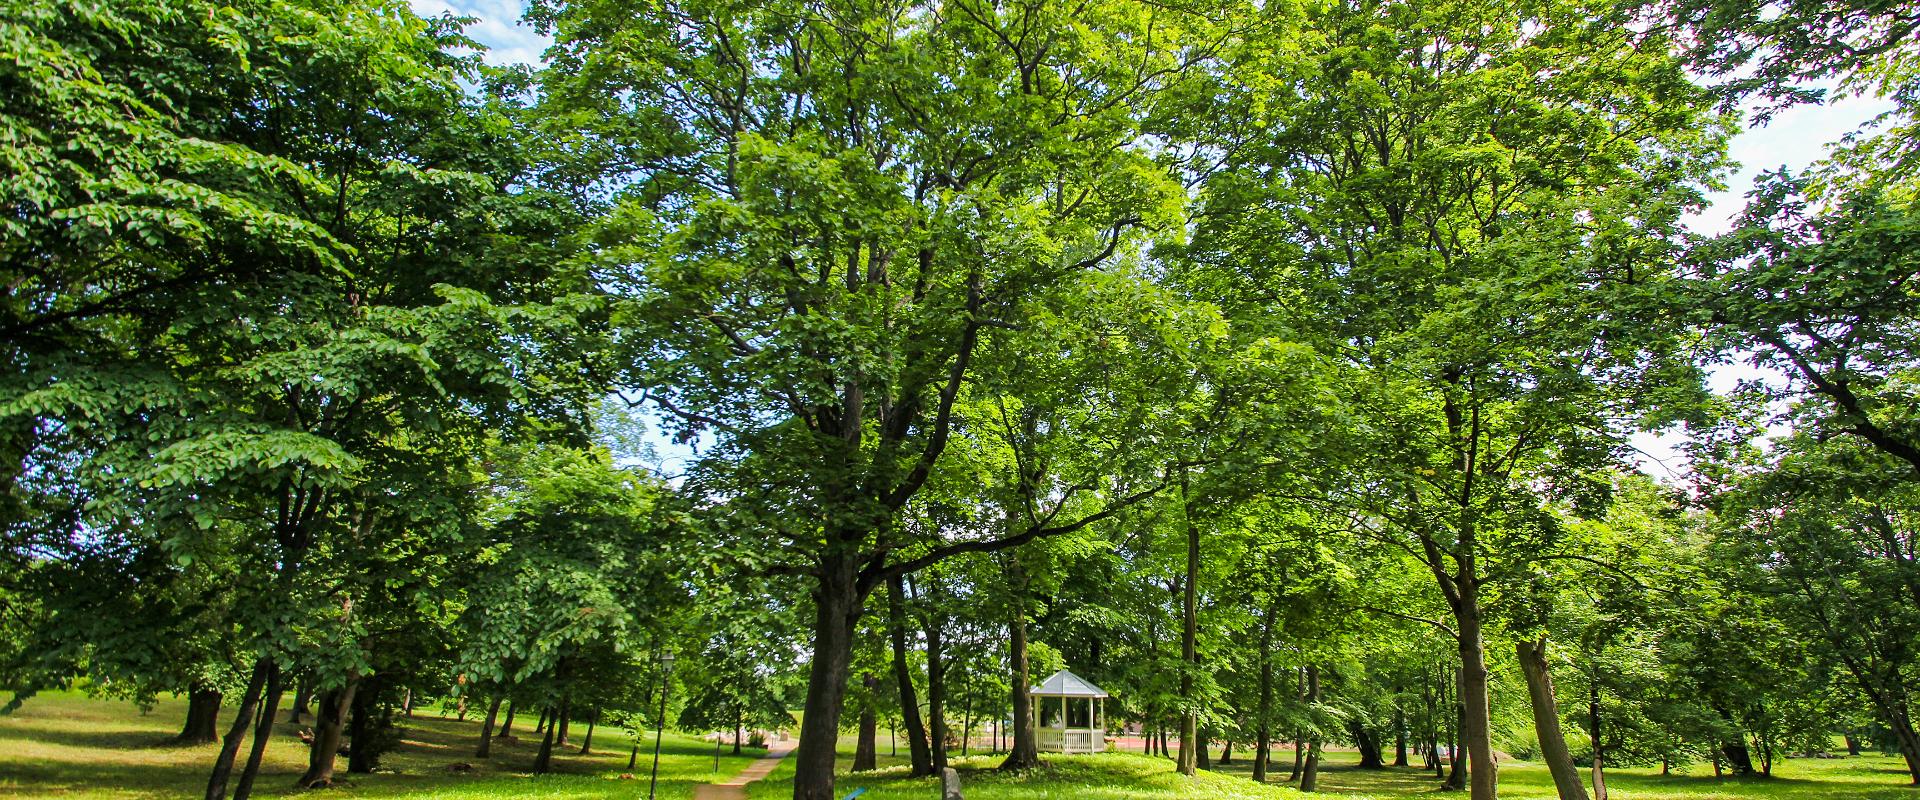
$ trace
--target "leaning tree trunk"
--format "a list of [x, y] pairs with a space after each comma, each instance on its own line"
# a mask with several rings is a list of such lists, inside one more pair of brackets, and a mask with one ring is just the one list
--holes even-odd
[[892, 667], [899, 694], [902, 719], [909, 742], [911, 772], [912, 776], [931, 776], [935, 773], [926, 730], [920, 715], [918, 700], [907, 658], [904, 586], [904, 577], [896, 576], [889, 581], [887, 587], [889, 632], [892, 651]]
[[1546, 656], [1546, 640], [1542, 638], [1531, 641], [1523, 640], [1516, 643], [1516, 653], [1528, 689], [1534, 724], [1542, 755], [1547, 765], [1560, 800], [1589, 800], [1568, 747], [1560, 723], [1559, 710]]
[[1012, 724], [1012, 739], [1008, 756], [999, 767], [1004, 770], [1021, 770], [1039, 766], [1037, 739], [1028, 689], [1031, 684], [1028, 659], [1028, 646], [1024, 603], [1025, 599], [1025, 576], [1016, 560], [1011, 560], [1008, 571], [1010, 581], [1014, 587], [1009, 627], [1010, 643], [1010, 664], [1014, 672], [1010, 693]]
[[511, 732], [517, 711], [516, 702], [510, 698], [507, 701], [507, 708], [505, 717], [501, 724], [497, 737], [501, 739], [507, 739], [511, 738]]
[[269, 659], [262, 657], [255, 663], [235, 717], [225, 736], [205, 792], [205, 800], [225, 800], [234, 760], [247, 727], [256, 712], [271, 664]]
[[176, 740], [185, 744], [206, 744], [219, 739], [217, 719], [223, 696], [219, 690], [196, 683], [190, 689], [186, 720]]
[[859, 721], [856, 748], [851, 767], [852, 772], [872, 771], [877, 768], [877, 718], [874, 695], [877, 691], [878, 681], [870, 672], [863, 676], [863, 685], [866, 692]]
[[1384, 769], [1385, 763], [1379, 738], [1358, 719], [1350, 719], [1349, 724], [1349, 731], [1355, 743], [1359, 756], [1359, 769]]
[[503, 698], [496, 695], [491, 701], [482, 728], [479, 744], [475, 754], [477, 758], [489, 758], [491, 744], [494, 734], [494, 727]]
[[358, 677], [353, 677], [345, 686], [320, 693], [308, 768], [296, 783], [303, 788], [324, 788], [332, 785], [336, 762], [347, 714], [351, 707], [358, 685]]
[[858, 563], [852, 555], [825, 556], [819, 566], [819, 581], [814, 593], [815, 607], [814, 640], [807, 695], [795, 759], [794, 800], [834, 800], [834, 774], [841, 713], [851, 657], [854, 626], [861, 613], [861, 593], [857, 578]]
[[[532, 770], [533, 774], [547, 774], [550, 770], [557, 725], [547, 724], [544, 729], [543, 735]], [[543, 709], [543, 720], [546, 715]]]
[[[589, 755], [594, 731], [597, 724], [599, 713], [598, 709], [593, 710], [589, 719], [588, 729], [582, 744], [580, 755]], [[736, 731], [736, 755], [738, 752], [737, 746], [738, 738], [738, 734]]]
[[279, 668], [276, 664], [270, 667], [266, 683], [266, 693], [264, 705], [260, 710], [248, 759], [235, 788], [234, 800], [246, 800], [250, 797], [252, 788], [259, 772], [267, 745], [272, 735], [273, 721], [285, 688]]

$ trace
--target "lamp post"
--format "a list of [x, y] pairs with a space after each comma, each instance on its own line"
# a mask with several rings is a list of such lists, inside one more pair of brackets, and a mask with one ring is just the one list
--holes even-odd
[[659, 660], [662, 668], [660, 714], [656, 731], [656, 740], [654, 749], [652, 771], [650, 778], [648, 799], [654, 800], [657, 783], [658, 766], [667, 700], [667, 695], [674, 658], [670, 650], [662, 653]]

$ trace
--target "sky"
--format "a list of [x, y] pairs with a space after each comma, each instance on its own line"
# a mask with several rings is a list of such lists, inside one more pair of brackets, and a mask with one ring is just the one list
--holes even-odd
[[[1742, 206], [1742, 199], [1760, 172], [1785, 167], [1799, 171], [1823, 157], [1827, 148], [1889, 107], [1881, 100], [1852, 98], [1817, 106], [1800, 106], [1778, 114], [1768, 125], [1740, 132], [1730, 143], [1730, 156], [1740, 165], [1727, 179], [1727, 189], [1709, 195], [1710, 206], [1688, 223], [1692, 231], [1709, 235], [1726, 231]], [[519, 22], [525, 8], [522, 0], [408, 0], [414, 11], [423, 16], [449, 14], [477, 18], [467, 29], [468, 35], [488, 48], [482, 57], [491, 65], [536, 64], [551, 40]], [[1630, 442], [1640, 452], [1640, 468], [1657, 478], [1676, 481], [1684, 476], [1686, 465], [1675, 449], [1683, 434], [1673, 430], [1663, 434], [1637, 433]], [[656, 471], [670, 475], [683, 471], [691, 452], [663, 440], [655, 443]], [[1717, 368], [1709, 379], [1715, 391], [1727, 391], [1740, 379], [1757, 375], [1750, 367], [1734, 365]]]

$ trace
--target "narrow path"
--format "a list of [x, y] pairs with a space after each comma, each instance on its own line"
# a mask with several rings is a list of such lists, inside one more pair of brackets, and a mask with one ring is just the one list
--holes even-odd
[[797, 745], [797, 737], [787, 742], [772, 744], [767, 753], [730, 779], [722, 783], [701, 785], [694, 788], [693, 800], [746, 800], [745, 786], [765, 777], [775, 769], [781, 760], [793, 751]]

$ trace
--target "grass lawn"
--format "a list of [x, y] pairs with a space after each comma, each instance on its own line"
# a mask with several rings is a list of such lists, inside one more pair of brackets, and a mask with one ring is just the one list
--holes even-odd
[[[0, 718], [0, 798], [179, 798], [199, 795], [217, 745], [183, 746], [167, 744], [184, 717], [184, 702], [168, 699], [146, 715], [130, 704], [57, 693], [32, 698], [16, 714]], [[645, 735], [635, 779], [622, 779], [631, 741], [623, 730], [607, 728], [596, 731], [592, 756], [578, 756], [577, 745], [555, 756], [556, 774], [536, 778], [527, 773], [539, 742], [530, 739], [497, 744], [492, 760], [471, 757], [479, 722], [441, 718], [436, 709], [404, 721], [405, 742], [374, 775], [343, 775], [343, 787], [317, 796], [290, 788], [307, 757], [292, 725], [280, 725], [257, 788], [262, 796], [466, 800], [470, 798], [644, 798], [651, 737]], [[1049, 767], [1020, 776], [995, 772], [999, 756], [955, 758], [969, 800], [1257, 800], [1302, 796], [1283, 782], [1261, 787], [1248, 780], [1246, 759], [1190, 780], [1174, 773], [1170, 761], [1128, 752], [1093, 756], [1048, 756]], [[1909, 789], [1899, 758], [1870, 756], [1850, 759], [1804, 759], [1779, 762], [1774, 779], [1716, 780], [1706, 765], [1663, 779], [1654, 768], [1610, 770], [1609, 784], [1614, 800], [1920, 800], [1920, 790]], [[1426, 795], [1441, 800], [1465, 795], [1436, 793], [1429, 774], [1407, 769], [1359, 770], [1353, 753], [1335, 751], [1321, 777], [1327, 794], [1380, 798]], [[661, 762], [661, 798], [690, 798], [695, 785], [734, 775], [760, 754], [723, 755], [716, 774], [711, 745], [690, 737], [667, 735]], [[931, 800], [939, 795], [937, 780], [907, 777], [904, 755], [889, 755], [883, 738], [880, 771], [840, 778], [841, 795], [865, 787], [865, 800]], [[1544, 767], [1512, 761], [1500, 770], [1501, 797], [1513, 800], [1548, 800], [1554, 796]], [[748, 788], [754, 800], [782, 800], [789, 796], [794, 762], [787, 758], [769, 778]], [[851, 758], [851, 738], [842, 741], [842, 769]], [[532, 718], [523, 715], [515, 729], [531, 731]], [[1283, 751], [1277, 757], [1283, 776], [1291, 755]], [[472, 772], [452, 772], [454, 763], [472, 764]], [[584, 725], [575, 725], [574, 736], [584, 736]]]
[[[530, 738], [496, 742], [491, 759], [473, 758], [480, 723], [471, 713], [465, 722], [423, 709], [400, 723], [405, 732], [403, 745], [383, 758], [381, 771], [368, 775], [348, 775], [344, 755], [339, 762], [340, 788], [318, 795], [293, 789], [292, 783], [304, 770], [308, 749], [295, 737], [301, 726], [278, 724], [256, 784], [256, 795], [338, 798], [408, 798], [412, 800], [463, 800], [467, 798], [645, 798], [653, 738], [645, 733], [634, 779], [623, 779], [632, 740], [619, 728], [601, 727], [595, 731], [591, 756], [579, 756], [578, 743], [587, 730], [583, 721], [575, 721], [570, 730], [575, 746], [555, 752], [554, 773], [536, 777], [529, 773], [539, 742], [530, 736], [536, 715], [520, 714], [514, 729]], [[70, 693], [48, 693], [31, 698], [14, 714], [0, 718], [0, 797], [94, 799], [182, 798], [201, 795], [218, 744], [184, 746], [167, 743], [183, 723], [186, 702], [166, 698], [148, 715], [129, 703], [94, 700]], [[712, 744], [670, 733], [663, 739], [659, 797], [690, 799], [694, 786], [736, 773], [763, 751], [749, 750], [739, 757], [722, 750], [719, 772], [715, 773]], [[472, 764], [472, 772], [456, 773], [449, 768], [454, 763]], [[231, 716], [222, 716], [222, 733]]]

